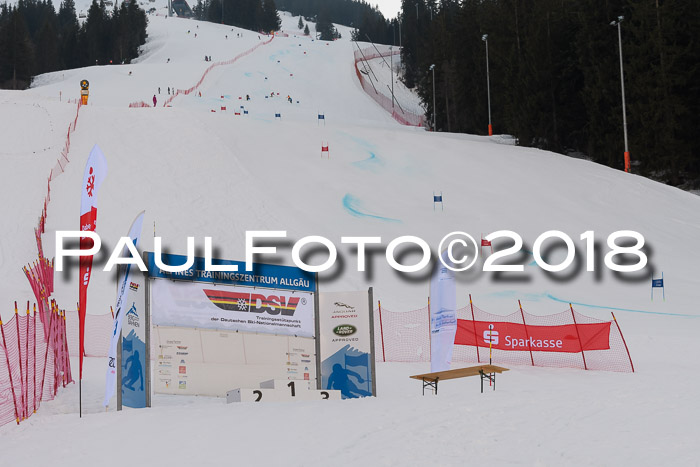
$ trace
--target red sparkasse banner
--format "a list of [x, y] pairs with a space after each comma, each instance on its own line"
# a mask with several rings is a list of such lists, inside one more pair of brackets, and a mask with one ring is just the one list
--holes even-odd
[[[489, 322], [465, 320], [458, 319], [457, 330], [454, 344], [484, 347], [489, 348], [489, 331], [493, 335], [491, 344], [493, 349], [512, 351], [527, 351], [566, 352], [575, 353], [583, 351], [606, 350], [610, 348], [609, 338], [610, 334], [610, 322], [583, 324], [574, 325], [538, 326], [520, 324], [503, 322]], [[493, 329], [489, 330], [491, 324]]]

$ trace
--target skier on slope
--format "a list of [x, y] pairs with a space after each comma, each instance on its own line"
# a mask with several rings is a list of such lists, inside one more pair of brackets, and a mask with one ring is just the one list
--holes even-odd
[[153, 106], [156, 107], [157, 101], [156, 95], [154, 93], [153, 98]]

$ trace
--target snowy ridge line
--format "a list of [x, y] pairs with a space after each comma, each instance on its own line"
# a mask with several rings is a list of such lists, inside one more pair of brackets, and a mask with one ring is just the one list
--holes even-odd
[[398, 113], [392, 105], [392, 99], [375, 89], [370, 79], [369, 85], [366, 80], [362, 75], [358, 67], [358, 63], [362, 61], [368, 61], [373, 59], [387, 57], [391, 55], [400, 55], [400, 51], [389, 51], [385, 53], [378, 52], [372, 48], [365, 48], [354, 52], [355, 65], [356, 74], [364, 91], [383, 108], [391, 114], [392, 118], [403, 125], [410, 126], [425, 127], [425, 117], [409, 111], [405, 111], [400, 108]]
[[229, 65], [234, 63], [241, 58], [250, 54], [260, 47], [268, 44], [276, 37], [273, 35], [266, 41], [262, 42], [247, 50], [238, 54], [232, 59], [220, 62], [217, 62], [211, 65], [207, 68], [198, 82], [193, 86], [186, 90], [177, 89], [174, 94], [164, 102], [163, 107], [167, 107], [178, 95], [182, 94], [187, 95], [198, 89], [203, 82], [209, 72], [216, 67], [220, 66]]

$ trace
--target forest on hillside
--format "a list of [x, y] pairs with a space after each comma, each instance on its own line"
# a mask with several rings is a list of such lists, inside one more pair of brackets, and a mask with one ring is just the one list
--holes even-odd
[[103, 1], [93, 0], [84, 23], [79, 24], [73, 0], [63, 0], [57, 13], [50, 0], [19, 0], [16, 6], [0, 5], [0, 88], [23, 89], [30, 85], [33, 77], [40, 74], [65, 69], [114, 63], [128, 63], [139, 55], [139, 47], [145, 43], [147, 22], [146, 14], [136, 1], [116, 3], [112, 9], [108, 9]]
[[[618, 20], [622, 42], [627, 126], [633, 172], [685, 188], [697, 188], [700, 184], [700, 142], [693, 134], [700, 126], [700, 11], [696, 0], [443, 0], [404, 0], [400, 14], [403, 76], [406, 85], [417, 90], [425, 106], [430, 121], [435, 113], [436, 130], [480, 134], [487, 133], [488, 107], [486, 46], [488, 41], [488, 58], [491, 113], [494, 133], [515, 135], [520, 145], [579, 155], [615, 168], [623, 168], [624, 142]], [[435, 88], [435, 109], [433, 105], [433, 84]], [[435, 81], [430, 67], [434, 64]]]

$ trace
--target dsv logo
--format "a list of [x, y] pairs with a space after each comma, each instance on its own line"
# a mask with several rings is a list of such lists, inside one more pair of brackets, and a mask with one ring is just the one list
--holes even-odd
[[[221, 309], [225, 310], [243, 312], [261, 313], [265, 312], [271, 315], [293, 316], [301, 298], [293, 296], [289, 297], [274, 295], [266, 296], [262, 294], [254, 294], [242, 292], [230, 292], [219, 290], [209, 290], [205, 289], [204, 292], [212, 303]], [[306, 302], [302, 300], [302, 305]]]

